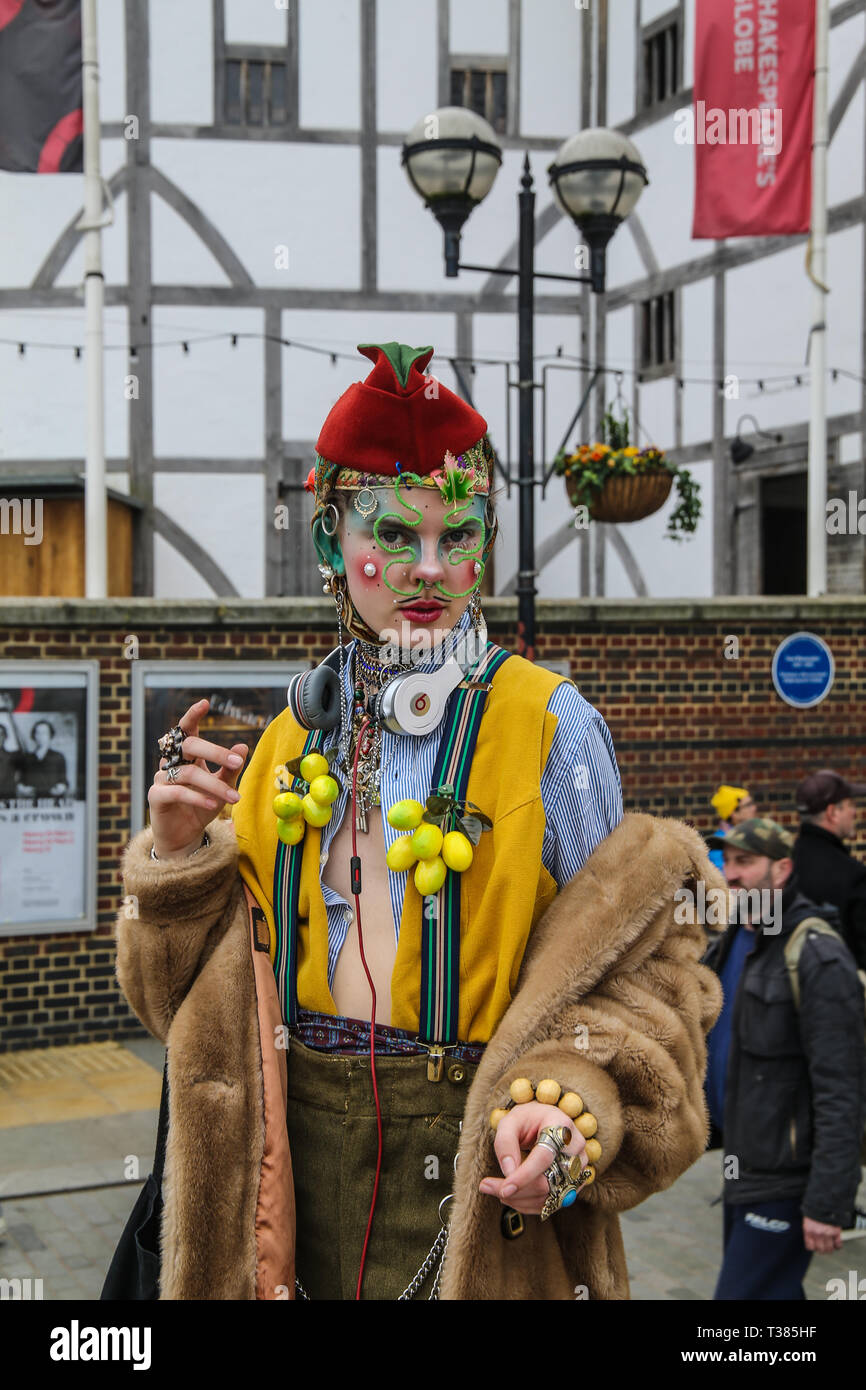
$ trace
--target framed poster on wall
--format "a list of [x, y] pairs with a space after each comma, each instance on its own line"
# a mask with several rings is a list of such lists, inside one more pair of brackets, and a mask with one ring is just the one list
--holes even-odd
[[69, 930], [93, 930], [95, 923], [99, 664], [95, 661], [0, 661], [0, 935], [18, 935]]
[[287, 705], [287, 684], [295, 672], [309, 669], [309, 661], [231, 662], [136, 661], [132, 668], [131, 835], [136, 833], [149, 823], [148, 791], [160, 762], [159, 738], [168, 731], [194, 702], [207, 697], [209, 709], [199, 726], [200, 737], [228, 748], [236, 742], [245, 742], [251, 749], [241, 775], [241, 781], [263, 730]]

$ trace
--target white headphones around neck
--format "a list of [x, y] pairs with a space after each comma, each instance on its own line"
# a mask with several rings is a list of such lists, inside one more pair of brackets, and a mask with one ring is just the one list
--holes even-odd
[[[443, 720], [449, 696], [483, 655], [487, 641], [486, 624], [477, 629], [462, 634], [456, 650], [443, 665], [432, 671], [412, 671], [400, 673], [389, 680], [375, 698], [371, 715], [394, 734], [427, 735]], [[287, 701], [295, 721], [304, 728], [330, 730], [340, 723], [340, 681], [339, 670], [340, 650], [338, 646], [317, 668], [296, 674], [287, 688]]]

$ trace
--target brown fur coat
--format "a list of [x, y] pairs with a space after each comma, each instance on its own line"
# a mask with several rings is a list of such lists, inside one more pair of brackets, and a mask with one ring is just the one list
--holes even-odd
[[[617, 1214], [672, 1184], [704, 1151], [709, 1129], [703, 1091], [707, 1033], [721, 1009], [721, 989], [714, 974], [698, 963], [704, 942], [701, 925], [676, 922], [674, 894], [683, 886], [725, 887], [697, 832], [678, 821], [628, 813], [552, 903], [532, 933], [513, 1001], [488, 1045], [467, 1099], [440, 1296], [446, 1299], [628, 1299], [627, 1269]], [[268, 956], [251, 948], [251, 927], [231, 821], [211, 824], [212, 848], [184, 861], [150, 861], [151, 831], [133, 837], [123, 858], [124, 893], [136, 896], [117, 916], [117, 974], [123, 991], [146, 1028], [168, 1045], [170, 1117], [163, 1191], [161, 1297], [167, 1299], [246, 1299], [294, 1297], [294, 1201], [285, 1122], [285, 1054], [273, 1047], [276, 995]], [[481, 1177], [498, 1173], [487, 1115], [506, 1100], [511, 1080], [523, 1074], [536, 1082], [548, 1075], [579, 1094], [596, 1117], [603, 1150], [596, 1180], [571, 1207], [544, 1223], [529, 1217], [522, 1237], [508, 1242], [499, 1234], [500, 1203], [477, 1192]]]

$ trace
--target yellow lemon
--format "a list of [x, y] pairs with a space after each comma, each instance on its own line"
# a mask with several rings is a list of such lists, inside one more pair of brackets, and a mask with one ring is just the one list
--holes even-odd
[[331, 806], [321, 806], [310, 794], [303, 797], [302, 806], [303, 816], [307, 823], [316, 827], [320, 827], [326, 824], [331, 818]]
[[420, 825], [411, 836], [412, 849], [419, 860], [429, 860], [439, 856], [443, 843], [443, 835], [440, 827], [434, 824], [425, 822]]
[[334, 777], [323, 775], [314, 778], [310, 784], [309, 795], [318, 803], [323, 806], [329, 806], [334, 802], [339, 794], [339, 787]]
[[306, 823], [302, 815], [291, 820], [279, 819], [277, 826], [277, 833], [280, 840], [289, 845], [298, 844], [305, 834]]
[[329, 774], [329, 765], [327, 759], [319, 753], [309, 753], [302, 760], [300, 764], [300, 775], [306, 782], [310, 783], [319, 776]]
[[387, 814], [388, 821], [391, 826], [398, 829], [413, 829], [419, 825], [423, 816], [424, 808], [421, 803], [413, 799], [405, 799], [394, 804]]
[[443, 859], [438, 856], [424, 859], [416, 865], [414, 876], [415, 887], [422, 896], [434, 894], [438, 892], [445, 880], [447, 869]]
[[471, 865], [473, 857], [473, 847], [471, 842], [462, 832], [452, 831], [444, 836], [441, 853], [447, 867], [457, 872], [463, 872]]
[[395, 872], [401, 872], [409, 868], [416, 863], [417, 858], [411, 843], [411, 836], [405, 835], [396, 839], [390, 846], [386, 854], [386, 863], [389, 869]]
[[283, 819], [290, 819], [298, 817], [301, 813], [302, 801], [301, 796], [293, 792], [285, 792], [276, 796], [273, 803], [273, 809], [277, 816]]

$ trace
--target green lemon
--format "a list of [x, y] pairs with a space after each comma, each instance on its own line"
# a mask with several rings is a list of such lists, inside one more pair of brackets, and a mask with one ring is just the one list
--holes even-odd
[[273, 804], [273, 809], [276, 815], [282, 819], [293, 819], [301, 815], [302, 800], [301, 796], [293, 792], [283, 792], [275, 797]]
[[332, 812], [330, 806], [321, 806], [311, 795], [306, 794], [302, 802], [302, 812], [304, 820], [309, 824], [315, 827], [320, 827], [324, 825], [330, 820]]
[[409, 868], [416, 863], [417, 857], [411, 843], [412, 837], [407, 834], [396, 839], [389, 848], [386, 854], [386, 862], [389, 869], [395, 872], [401, 872]]
[[319, 753], [309, 753], [302, 760], [300, 764], [300, 775], [306, 782], [311, 783], [315, 778], [328, 774], [329, 766], [327, 759]]
[[400, 829], [413, 829], [419, 825], [423, 816], [424, 808], [421, 803], [413, 799], [405, 799], [394, 804], [388, 812], [387, 817], [389, 823], [392, 827]]
[[314, 778], [310, 784], [309, 795], [318, 803], [323, 806], [329, 806], [334, 802], [339, 794], [339, 785], [332, 776], [322, 775]]
[[438, 856], [422, 860], [416, 865], [414, 876], [415, 885], [419, 893], [423, 896], [434, 894], [438, 892], [445, 880], [447, 870], [444, 860]]
[[452, 831], [445, 835], [441, 851], [442, 857], [447, 867], [457, 872], [463, 872], [471, 865], [473, 858], [473, 847], [471, 842], [462, 832]]
[[280, 840], [289, 845], [294, 845], [300, 842], [304, 835], [306, 826], [303, 816], [299, 816], [290, 820], [280, 819], [277, 824], [277, 833]]
[[443, 844], [443, 835], [440, 827], [434, 824], [425, 822], [416, 829], [411, 837], [412, 848], [417, 858], [421, 860], [430, 860], [439, 855]]

